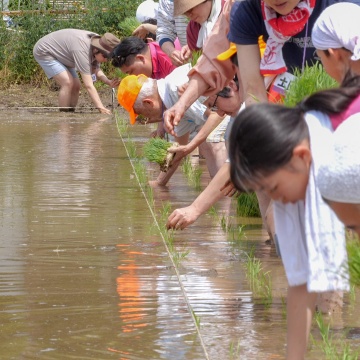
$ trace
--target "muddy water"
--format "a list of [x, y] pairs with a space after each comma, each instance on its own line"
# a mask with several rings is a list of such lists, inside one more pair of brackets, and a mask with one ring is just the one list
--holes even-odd
[[[0, 359], [120, 359], [127, 360], [170, 359], [283, 359], [285, 345], [286, 323], [284, 305], [286, 281], [281, 264], [273, 248], [265, 244], [266, 237], [258, 220], [233, 218], [237, 222], [246, 225], [240, 241], [222, 231], [218, 219], [208, 213], [186, 230], [175, 234], [176, 249], [181, 253], [188, 253], [175, 270], [161, 236], [137, 183], [123, 143], [118, 134], [114, 120], [93, 114], [35, 113], [20, 111], [1, 114], [0, 135]], [[253, 246], [266, 271], [270, 271], [272, 282], [272, 302], [268, 305], [252, 292], [244, 270], [246, 253]], [[170, 201], [173, 208], [189, 204], [198, 194], [187, 182], [182, 173], [178, 171], [166, 189], [154, 191], [156, 214], [166, 202]], [[359, 313], [355, 302], [346, 298], [346, 302], [334, 325], [339, 333], [349, 328], [348, 336], [354, 343], [358, 342]], [[130, 134], [140, 147], [150, 131], [144, 127], [133, 127]], [[308, 352], [308, 359], [325, 358], [315, 345]], [[209, 180], [205, 173], [202, 179], [203, 187]], [[194, 319], [198, 321], [200, 332], [196, 328]], [[319, 340], [319, 334], [314, 330], [314, 337]], [[224, 201], [219, 208], [227, 207]]]

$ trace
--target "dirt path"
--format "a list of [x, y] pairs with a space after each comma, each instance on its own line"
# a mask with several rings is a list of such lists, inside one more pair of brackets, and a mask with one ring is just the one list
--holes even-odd
[[[23, 85], [13, 85], [7, 89], [0, 89], [0, 108], [29, 107], [58, 107], [58, 89], [45, 86], [39, 88], [35, 88], [27, 83]], [[106, 107], [111, 108], [112, 104], [111, 88], [104, 86], [98, 90], [103, 103]], [[94, 107], [87, 92], [83, 87], [82, 87], [79, 99], [78, 107], [83, 108], [87, 108]], [[114, 104], [117, 107], [117, 101], [115, 97]]]

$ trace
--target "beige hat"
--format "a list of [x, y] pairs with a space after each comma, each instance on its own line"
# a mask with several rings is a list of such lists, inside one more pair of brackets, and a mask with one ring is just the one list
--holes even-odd
[[91, 44], [94, 48], [95, 47], [101, 51], [106, 53], [109, 55], [112, 51], [121, 41], [114, 35], [110, 33], [106, 33], [101, 37], [98, 35], [93, 36], [91, 39]]
[[182, 15], [191, 9], [200, 4], [206, 1], [202, 0], [174, 0], [174, 16], [177, 16]]

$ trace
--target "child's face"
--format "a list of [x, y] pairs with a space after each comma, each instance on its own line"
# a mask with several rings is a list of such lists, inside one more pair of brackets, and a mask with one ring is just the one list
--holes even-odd
[[279, 201], [283, 203], [293, 203], [305, 199], [306, 189], [308, 184], [310, 164], [310, 157], [305, 158], [297, 156], [293, 156], [290, 162], [285, 166], [260, 180], [255, 187], [251, 187], [253, 190], [265, 192], [272, 200]]
[[343, 222], [346, 227], [356, 232], [360, 237], [360, 204], [355, 204], [343, 203], [331, 201], [326, 201], [335, 213], [341, 222]]
[[267, 5], [273, 9], [279, 14], [283, 15], [287, 15], [288, 14], [296, 7], [300, 0], [264, 0]]

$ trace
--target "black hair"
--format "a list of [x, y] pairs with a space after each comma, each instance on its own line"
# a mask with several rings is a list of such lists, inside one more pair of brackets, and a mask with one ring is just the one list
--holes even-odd
[[112, 62], [112, 66], [120, 68], [124, 65], [128, 66], [132, 64], [136, 55], [145, 53], [148, 49], [148, 45], [141, 39], [135, 36], [131, 36], [123, 39], [120, 44], [115, 47], [111, 54]]
[[[146, 24], [157, 25], [157, 19], [155, 18], [149, 18], [145, 20], [142, 23], [142, 24]], [[149, 38], [155, 41], [156, 41], [156, 33], [153, 33], [149, 32], [146, 36], [145, 38], [147, 39]]]
[[247, 184], [257, 182], [263, 177], [271, 174], [288, 163], [291, 159], [295, 147], [303, 140], [309, 138], [308, 128], [304, 118], [304, 112], [312, 110], [317, 110], [329, 115], [342, 113], [360, 93], [360, 76], [347, 72], [341, 87], [327, 90], [320, 91], [308, 97], [293, 108], [287, 107], [283, 105], [268, 103], [254, 104], [241, 111], [234, 121], [229, 138], [229, 155], [231, 167], [230, 172], [232, 182], [238, 190], [248, 191]]

